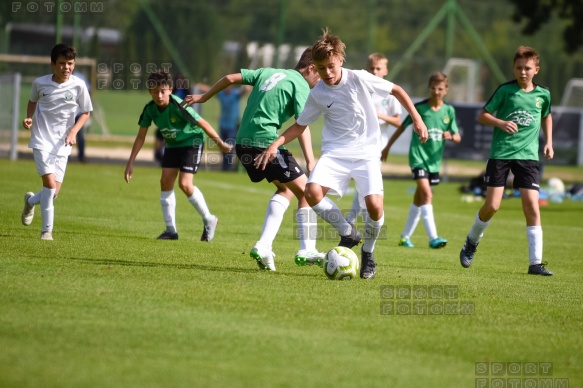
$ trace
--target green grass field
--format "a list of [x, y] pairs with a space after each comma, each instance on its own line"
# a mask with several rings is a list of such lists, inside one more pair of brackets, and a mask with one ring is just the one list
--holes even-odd
[[[178, 241], [158, 241], [154, 238], [164, 229], [159, 203], [159, 169], [136, 167], [131, 185], [123, 181], [123, 165], [69, 165], [62, 193], [56, 201], [54, 242], [40, 241], [40, 208], [31, 227], [23, 227], [20, 221], [23, 193], [41, 188], [32, 161], [0, 161], [6, 184], [0, 194], [0, 263], [0, 387], [251, 387], [266, 386], [475, 387], [478, 376], [477, 363], [515, 362], [552, 363], [552, 377], [575, 387], [583, 386], [583, 271], [581, 249], [583, 202], [568, 201], [542, 208], [545, 259], [556, 276], [546, 278], [526, 275], [528, 263], [526, 234], [519, 199], [506, 199], [479, 247], [473, 267], [463, 270], [457, 256], [480, 203], [462, 203], [456, 184], [443, 184], [435, 188], [434, 205], [438, 231], [450, 241], [444, 250], [429, 250], [421, 222], [413, 238], [415, 250], [396, 246], [411, 200], [410, 181], [386, 181], [385, 214], [386, 236], [376, 244], [378, 271], [376, 280], [329, 281], [318, 267], [296, 267], [292, 260], [299, 243], [293, 239], [294, 213], [289, 209], [275, 244], [277, 273], [260, 272], [248, 253], [259, 236], [266, 204], [274, 189], [266, 183], [251, 184], [245, 175], [202, 171], [194, 177], [212, 210], [220, 219], [216, 237], [211, 243], [199, 242], [203, 224], [183, 195], [177, 195]], [[445, 302], [474, 307], [455, 314], [385, 315], [389, 304], [436, 301], [432, 299], [395, 299], [386, 291], [407, 289], [413, 290], [452, 287], [458, 294]], [[331, 249], [339, 240], [328, 239], [317, 242], [319, 250]], [[352, 197], [338, 203], [347, 210]], [[535, 378], [543, 377], [541, 368]]]

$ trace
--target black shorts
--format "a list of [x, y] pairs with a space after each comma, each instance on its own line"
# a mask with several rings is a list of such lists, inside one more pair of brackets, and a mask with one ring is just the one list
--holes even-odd
[[422, 179], [428, 179], [431, 187], [439, 184], [440, 182], [440, 178], [439, 173], [431, 173], [424, 169], [418, 168], [412, 168], [411, 170], [413, 175], [413, 179], [415, 180]]
[[305, 174], [295, 160], [290, 152], [286, 150], [278, 150], [278, 156], [272, 161], [265, 166], [265, 170], [258, 169], [254, 165], [255, 158], [265, 150], [264, 148], [243, 146], [237, 143], [236, 148], [236, 153], [241, 163], [245, 168], [252, 182], [259, 182], [266, 178], [269, 183], [276, 180], [282, 183], [290, 182]]
[[521, 188], [539, 191], [540, 179], [539, 168], [539, 162], [532, 160], [509, 160], [489, 159], [487, 163], [484, 179], [486, 186], [493, 187], [505, 187], [510, 170], [514, 174], [513, 187], [518, 189]]
[[204, 146], [203, 144], [185, 147], [169, 148], [165, 149], [161, 166], [163, 168], [178, 168], [181, 172], [192, 173], [196, 173], [202, 158], [202, 154]]

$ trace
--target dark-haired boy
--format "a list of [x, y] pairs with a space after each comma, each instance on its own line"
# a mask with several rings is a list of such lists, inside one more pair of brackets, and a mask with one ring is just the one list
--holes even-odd
[[[64, 44], [56, 44], [51, 51], [51, 65], [53, 73], [38, 78], [33, 81], [30, 97], [27, 108], [27, 115], [23, 122], [24, 129], [31, 129], [31, 137], [28, 147], [32, 148], [37, 171], [42, 180], [42, 188], [38, 193], [29, 192], [25, 194], [22, 216], [22, 222], [26, 227], [33, 222], [35, 204], [40, 204], [42, 217], [41, 240], [53, 240], [52, 234], [54, 221], [54, 199], [59, 193], [64, 178], [68, 157], [71, 153], [72, 145], [76, 144], [76, 135], [90, 117], [92, 106], [89, 94], [85, 82], [72, 74], [75, 67], [76, 50], [72, 47]], [[75, 121], [76, 112], [79, 112], [79, 119]]]

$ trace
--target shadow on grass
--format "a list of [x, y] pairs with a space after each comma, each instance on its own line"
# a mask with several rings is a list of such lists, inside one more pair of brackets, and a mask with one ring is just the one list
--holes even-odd
[[306, 273], [302, 274], [294, 273], [287, 273], [279, 271], [273, 272], [263, 271], [256, 268], [242, 268], [218, 266], [213, 266], [198, 264], [178, 264], [162, 263], [144, 262], [123, 260], [107, 259], [89, 259], [73, 257], [69, 257], [68, 260], [86, 263], [96, 265], [115, 265], [141, 267], [154, 267], [180, 269], [208, 271], [223, 272], [225, 271], [243, 273], [270, 273], [270, 275], [284, 276], [319, 277], [318, 274], [312, 274]]

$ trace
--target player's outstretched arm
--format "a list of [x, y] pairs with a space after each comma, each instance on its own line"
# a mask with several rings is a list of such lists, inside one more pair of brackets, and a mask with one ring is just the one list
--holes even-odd
[[211, 139], [216, 143], [223, 153], [229, 153], [233, 146], [223, 141], [211, 125], [205, 119], [199, 118], [198, 125], [200, 126], [210, 139]]
[[207, 101], [219, 92], [223, 90], [229, 86], [233, 84], [242, 84], [242, 73], [233, 73], [225, 76], [218, 81], [207, 91], [203, 94], [193, 95], [187, 95], [181, 104], [184, 107], [189, 106], [195, 103], [203, 103]]
[[274, 159], [277, 154], [277, 150], [280, 146], [284, 145], [301, 136], [307, 127], [296, 123], [294, 123], [279, 137], [275, 141], [271, 143], [271, 145], [255, 158], [254, 165], [256, 168], [260, 168], [264, 170], [267, 163]]
[[421, 117], [417, 111], [412, 101], [407, 93], [398, 85], [394, 85], [391, 94], [394, 95], [401, 104], [406, 110], [412, 118], [414, 131], [418, 134], [421, 143], [425, 143], [428, 139], [428, 131], [426, 126]]
[[124, 175], [125, 180], [128, 184], [131, 179], [133, 172], [133, 163], [135, 160], [145, 141], [146, 136], [148, 129], [147, 127], [140, 127], [132, 148], [131, 153], [125, 168]]

